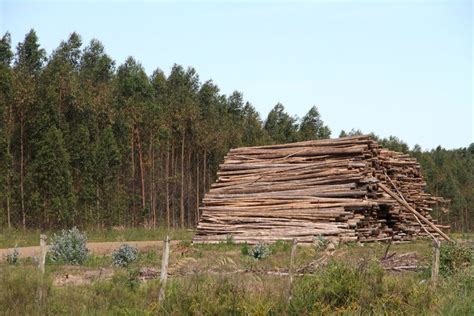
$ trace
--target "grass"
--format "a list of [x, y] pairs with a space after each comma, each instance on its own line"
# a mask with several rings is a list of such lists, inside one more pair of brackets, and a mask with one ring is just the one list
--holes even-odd
[[[418, 274], [414, 273], [400, 274], [387, 273], [374, 263], [364, 267], [354, 266], [341, 262], [333, 262], [316, 273], [295, 279], [292, 299], [288, 304], [288, 279], [284, 277], [251, 274], [235, 275], [212, 275], [204, 273], [171, 278], [166, 290], [166, 298], [161, 305], [157, 301], [160, 281], [156, 280], [141, 283], [134, 280], [132, 270], [119, 268], [110, 280], [97, 281], [86, 285], [58, 287], [52, 285], [51, 280], [54, 272], [48, 269], [44, 283], [39, 280], [34, 269], [26, 266], [12, 267], [1, 267], [0, 286], [0, 314], [57, 315], [153, 315], [157, 314], [178, 315], [284, 315], [369, 314], [412, 315], [416, 314], [469, 315], [474, 312], [472, 300], [474, 293], [474, 271], [472, 267], [451, 278], [443, 279], [439, 286], [435, 289]], [[40, 306], [35, 302], [36, 290], [39, 286], [43, 287], [46, 294], [45, 303]]]
[[[161, 262], [161, 250], [139, 252], [138, 259], [126, 268], [113, 267], [111, 256], [91, 256], [83, 266], [69, 266], [48, 262], [44, 281], [39, 278], [33, 262], [23, 258], [19, 265], [12, 266], [0, 262], [0, 314], [57, 315], [225, 315], [362, 315], [370, 314], [405, 315], [470, 315], [474, 314], [474, 269], [472, 264], [440, 278], [437, 288], [431, 285], [427, 271], [397, 273], [385, 271], [378, 263], [378, 259], [384, 254], [386, 245], [377, 243], [360, 245], [354, 244], [341, 244], [326, 265], [309, 274], [295, 277], [290, 301], [288, 276], [270, 275], [265, 271], [287, 271], [292, 244], [281, 241], [268, 246], [272, 254], [258, 261], [242, 253], [243, 245], [237, 245], [230, 241], [212, 245], [193, 245], [186, 241], [172, 246], [170, 257], [170, 276], [166, 292], [166, 298], [160, 305], [157, 301], [160, 285], [158, 279], [140, 283], [136, 278], [138, 271], [145, 267], [159, 269]], [[431, 242], [426, 239], [410, 243], [393, 244], [389, 251], [398, 253], [415, 252], [420, 256], [425, 266], [431, 263]], [[57, 286], [53, 281], [65, 275], [80, 277], [96, 271], [107, 271], [109, 277], [101, 278], [78, 285]], [[295, 260], [296, 269], [304, 266], [325, 254], [310, 246], [299, 246]], [[94, 235], [106, 240], [120, 240], [128, 237], [135, 238], [141, 231], [121, 231]], [[46, 301], [41, 306], [35, 302], [37, 287], [43, 287]], [[237, 270], [248, 272], [242, 273], [232, 273]]]
[[[163, 240], [168, 232], [172, 240], [189, 240], [192, 238], [193, 232], [186, 229], [172, 229], [169, 231], [164, 227], [157, 227], [156, 229], [138, 228], [129, 228], [92, 229], [85, 230], [89, 242], [132, 241]], [[49, 236], [60, 233], [60, 231], [51, 231], [41, 232], [40, 230], [27, 230], [25, 231], [17, 229], [0, 229], [0, 248], [11, 248], [16, 246], [20, 247], [35, 246], [39, 245], [39, 234], [44, 233]]]

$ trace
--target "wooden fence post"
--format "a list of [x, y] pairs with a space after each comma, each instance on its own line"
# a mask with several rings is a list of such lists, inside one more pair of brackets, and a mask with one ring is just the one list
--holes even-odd
[[440, 246], [441, 242], [437, 239], [433, 241], [433, 259], [432, 266], [431, 279], [434, 286], [436, 286], [438, 278], [439, 272], [439, 268], [440, 250]]
[[46, 248], [46, 244], [47, 236], [41, 233], [40, 238], [40, 252], [38, 265], [39, 275], [40, 273], [39, 280], [40, 282], [37, 291], [37, 302], [39, 307], [41, 307], [43, 300], [44, 295], [43, 294], [44, 278], [45, 270]]
[[296, 254], [297, 244], [297, 240], [298, 239], [294, 238], [292, 244], [290, 259], [289, 274], [289, 289], [288, 302], [290, 302], [292, 298], [292, 291], [294, 268], [294, 262]]
[[40, 237], [40, 251], [39, 264], [39, 268], [41, 275], [44, 275], [45, 271], [45, 267], [46, 249], [46, 244], [47, 236], [43, 234], [41, 234]]
[[160, 303], [164, 300], [165, 296], [166, 285], [167, 277], [167, 273], [169, 257], [170, 245], [170, 241], [168, 236], [165, 237], [163, 248], [163, 253], [161, 269], [160, 280], [161, 286], [159, 294], [158, 302]]

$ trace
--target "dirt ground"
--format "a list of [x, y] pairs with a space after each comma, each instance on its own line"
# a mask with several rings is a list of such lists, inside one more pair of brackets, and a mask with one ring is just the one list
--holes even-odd
[[[126, 242], [95, 242], [87, 243], [87, 247], [93, 255], [110, 255], [114, 249], [118, 248], [121, 244], [126, 243], [137, 248], [142, 251], [150, 250], [154, 248], [161, 249], [163, 245], [163, 241], [130, 241]], [[39, 246], [35, 246], [31, 247], [22, 247], [18, 248], [19, 252], [20, 258], [25, 258], [33, 256], [38, 256], [40, 252]], [[4, 249], [0, 249], [0, 261], [3, 261], [5, 257], [9, 252], [13, 251], [13, 248], [8, 248]], [[179, 241], [173, 240], [170, 245], [175, 245], [179, 243]]]

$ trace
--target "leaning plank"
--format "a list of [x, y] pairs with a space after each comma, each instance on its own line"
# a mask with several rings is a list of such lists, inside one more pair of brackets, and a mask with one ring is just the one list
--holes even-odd
[[399, 196], [394, 193], [382, 183], [379, 183], [379, 187], [393, 198], [399, 203], [414, 214], [421, 220], [424, 222], [439, 234], [445, 239], [448, 241], [452, 241], [451, 240], [446, 234], [430, 221], [413, 208], [406, 202], [399, 197]]

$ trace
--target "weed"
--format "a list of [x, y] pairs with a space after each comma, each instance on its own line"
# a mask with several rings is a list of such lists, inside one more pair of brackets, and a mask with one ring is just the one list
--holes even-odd
[[6, 262], [11, 265], [16, 265], [20, 262], [19, 255], [19, 251], [17, 246], [15, 246], [14, 250], [11, 252], [7, 253], [6, 258]]
[[284, 253], [289, 251], [291, 247], [290, 243], [286, 241], [283, 240], [279, 240], [269, 246], [269, 249], [271, 253]]
[[447, 276], [455, 272], [466, 268], [470, 266], [474, 263], [474, 256], [473, 249], [459, 243], [442, 243], [440, 250], [440, 272], [443, 276]]
[[270, 255], [271, 252], [270, 251], [268, 246], [264, 244], [261, 243], [256, 245], [250, 250], [249, 255], [250, 256], [255, 259], [260, 260]]
[[233, 245], [235, 244], [234, 239], [232, 235], [227, 235], [226, 238], [226, 244], [229, 245]]
[[119, 248], [115, 249], [112, 254], [112, 263], [114, 266], [121, 267], [125, 267], [136, 260], [138, 257], [138, 249], [135, 247], [131, 246], [127, 244], [122, 244]]
[[178, 243], [178, 247], [181, 248], [188, 248], [192, 246], [192, 244], [190, 240], [182, 240]]
[[321, 235], [317, 235], [319, 236], [315, 236], [314, 239], [313, 246], [317, 253], [318, 252], [324, 250], [327, 246], [329, 242], [328, 240]]
[[246, 241], [241, 247], [241, 254], [245, 256], [248, 256], [249, 254], [249, 246]]

